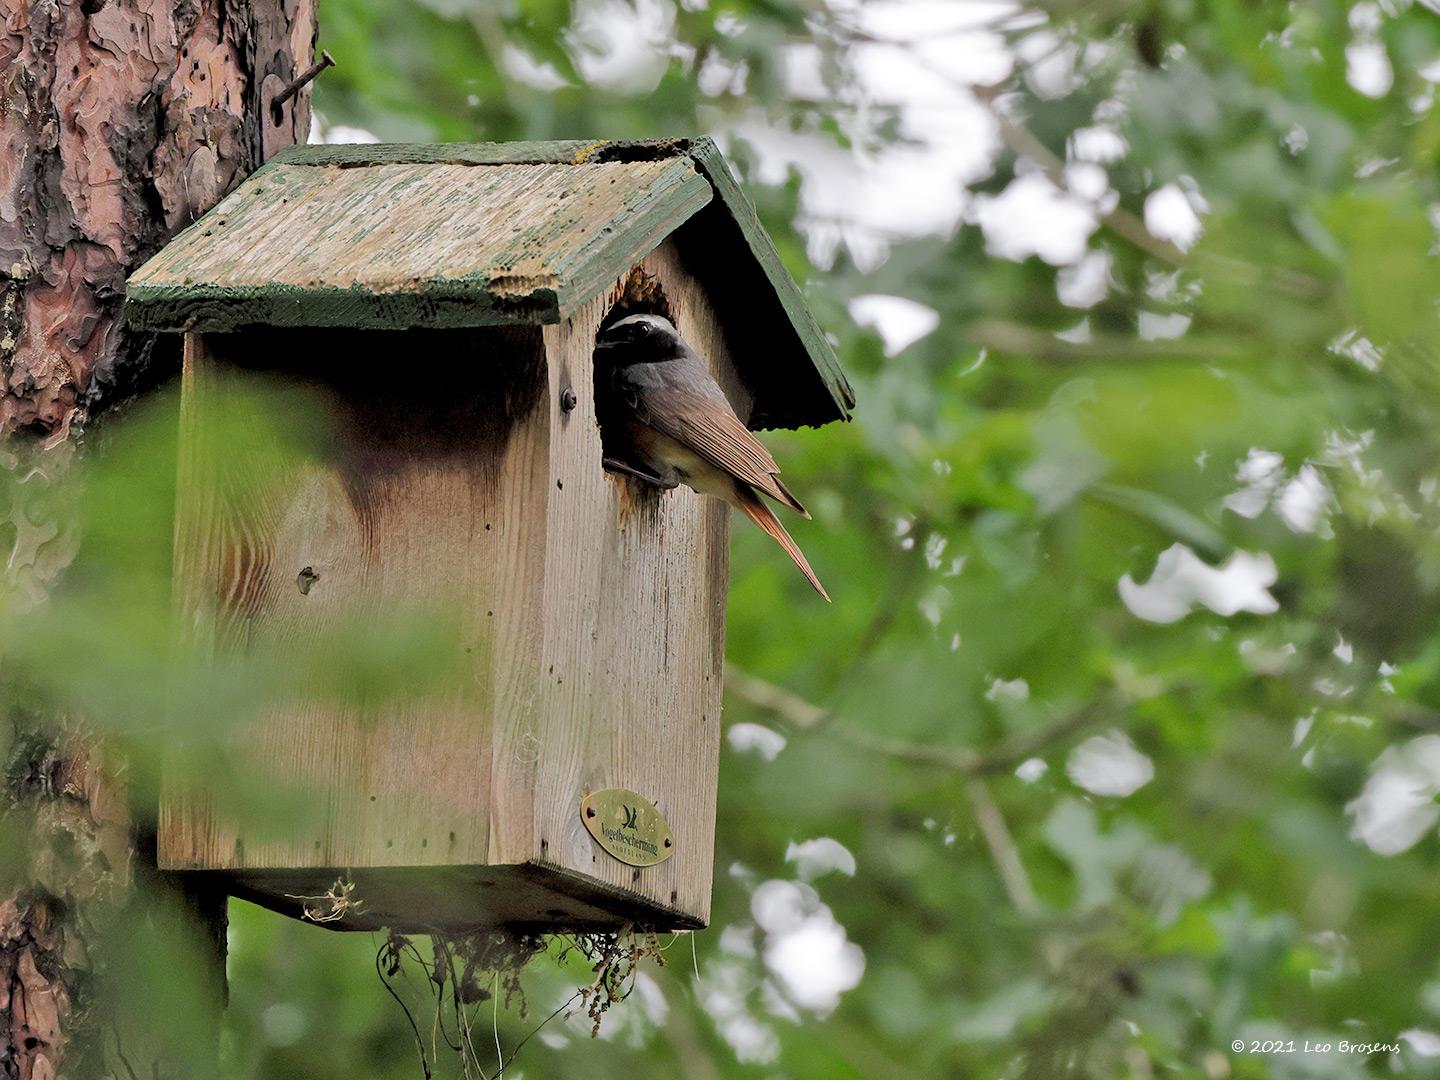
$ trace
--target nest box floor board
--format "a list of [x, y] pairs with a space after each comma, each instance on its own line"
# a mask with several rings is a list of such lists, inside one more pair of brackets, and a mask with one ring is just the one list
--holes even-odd
[[332, 906], [310, 891], [316, 881], [310, 872], [207, 872], [231, 895], [288, 916], [304, 919], [307, 908], [316, 914], [307, 920], [332, 931], [367, 931], [391, 927], [401, 933], [455, 932], [494, 927], [538, 931], [613, 931], [631, 922], [661, 932], [702, 929], [706, 922], [676, 909], [641, 901], [635, 894], [559, 868], [535, 864], [511, 866], [397, 867], [348, 872], [335, 867], [331, 881], [341, 877], [355, 886], [350, 896], [361, 905], [331, 920]]

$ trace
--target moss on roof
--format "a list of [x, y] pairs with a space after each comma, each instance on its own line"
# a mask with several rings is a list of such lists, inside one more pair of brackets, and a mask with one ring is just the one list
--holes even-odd
[[787, 426], [847, 418], [854, 396], [828, 343], [713, 142], [706, 139], [641, 142], [571, 141], [474, 144], [321, 145], [289, 148], [267, 164], [131, 276], [127, 293], [127, 319], [137, 329], [224, 332], [256, 325], [400, 328], [551, 323], [561, 321], [620, 277], [667, 236], [678, 232], [727, 325], [771, 358], [776, 392], [757, 394], [758, 426]]

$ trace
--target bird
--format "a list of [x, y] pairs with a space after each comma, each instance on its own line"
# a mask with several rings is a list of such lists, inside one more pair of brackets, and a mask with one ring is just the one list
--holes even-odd
[[632, 314], [602, 328], [596, 339], [597, 415], [601, 427], [604, 468], [669, 490], [682, 483], [701, 494], [716, 497], [743, 512], [785, 550], [815, 590], [828, 602], [830, 598], [803, 553], [761, 497], [761, 493], [808, 519], [810, 515], [779, 478], [780, 469], [772, 455], [741, 421], [700, 357], [665, 316], [651, 313]]

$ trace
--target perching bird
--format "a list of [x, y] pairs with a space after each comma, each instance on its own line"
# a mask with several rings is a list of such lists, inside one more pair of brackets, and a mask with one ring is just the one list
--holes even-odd
[[810, 515], [779, 479], [775, 458], [743, 424], [699, 357], [666, 318], [652, 314], [633, 314], [602, 330], [596, 342], [597, 414], [601, 425], [606, 468], [670, 489], [682, 482], [697, 492], [718, 497], [743, 512], [783, 547], [822, 598], [830, 599], [799, 548], [758, 493], [763, 493], [809, 519]]

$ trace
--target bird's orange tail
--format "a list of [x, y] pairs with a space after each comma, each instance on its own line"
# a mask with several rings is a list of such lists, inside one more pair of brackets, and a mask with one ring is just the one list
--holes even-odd
[[735, 485], [735, 497], [732, 502], [764, 531], [781, 545], [818, 593], [829, 603], [831, 599], [813, 571], [803, 553], [786, 531], [776, 516], [749, 485], [737, 481]]

